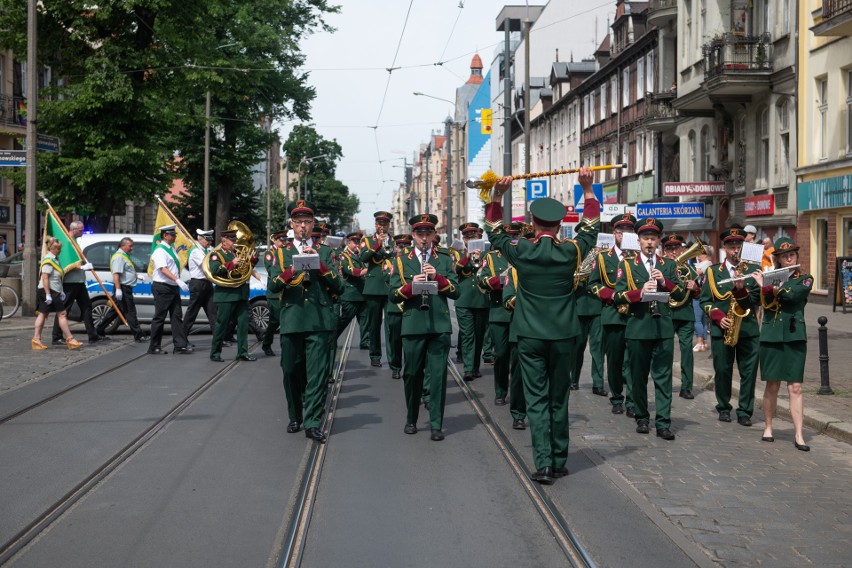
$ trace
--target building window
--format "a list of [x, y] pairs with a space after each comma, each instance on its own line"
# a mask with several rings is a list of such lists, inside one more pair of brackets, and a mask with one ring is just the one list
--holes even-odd
[[687, 173], [688, 177], [688, 181], [697, 181], [695, 176], [696, 168], [696, 138], [695, 131], [691, 130], [688, 135]]
[[618, 105], [618, 94], [617, 75], [613, 75], [610, 82], [611, 98], [611, 114], [616, 114], [618, 110], [617, 103]]
[[789, 4], [789, 0], [780, 0], [779, 4], [778, 25], [778, 36], [786, 35], [790, 30], [790, 20], [789, 15], [790, 9]]
[[585, 94], [583, 101], [583, 123], [582, 128], [585, 129], [589, 127], [589, 96]]
[[637, 133], [636, 138], [636, 168], [637, 172], [644, 172], [646, 168], [645, 167], [644, 138], [644, 134], [640, 133]]
[[655, 74], [654, 71], [654, 60], [653, 53], [647, 53], [646, 56], [645, 74], [646, 84], [645, 90], [652, 93], [655, 92], [654, 79]]
[[600, 117], [601, 121], [605, 120], [606, 116], [606, 112], [608, 100], [607, 95], [607, 83], [603, 82], [601, 85], [600, 96]]
[[852, 218], [846, 218], [842, 220], [842, 225], [843, 231], [841, 236], [842, 238], [842, 246], [841, 251], [844, 256], [852, 256]]
[[816, 265], [814, 274], [816, 278], [815, 288], [822, 290], [828, 290], [828, 223], [827, 219], [816, 219], [814, 229], [814, 237], [815, 249], [817, 253], [815, 256]]
[[846, 130], [846, 151], [847, 155], [852, 154], [852, 70], [846, 70]]
[[699, 174], [700, 179], [705, 179], [709, 178], [708, 171], [709, 167], [711, 164], [711, 150], [710, 131], [709, 126], [704, 125], [701, 131], [701, 154], [702, 152], [701, 168]]
[[692, 52], [692, 0], [684, 0], [684, 33], [683, 66], [688, 67], [691, 60]]
[[[636, 170], [635, 163], [633, 168], [630, 168], [629, 149], [628, 141], [626, 138], [622, 141], [621, 150], [621, 158], [619, 162], [628, 164], [628, 173], [635, 173]], [[617, 151], [617, 147], [614, 143], [613, 148], [613, 156]], [[613, 174], [613, 178], [616, 170], [615, 170], [610, 170]]]
[[821, 78], [817, 80], [817, 106], [818, 118], [817, 122], [818, 126], [819, 146], [819, 159], [826, 159], [828, 155], [827, 115], [828, 113], [828, 86], [826, 78]]
[[637, 95], [636, 99], [641, 100], [644, 96], [645, 81], [644, 64], [645, 63], [644, 58], [640, 57], [637, 61], [637, 71], [636, 75]]
[[769, 112], [768, 108], [764, 108], [759, 114], [757, 127], [758, 137], [758, 153], [757, 157], [758, 163], [758, 173], [756, 185], [760, 187], [768, 187], [769, 173]]
[[630, 102], [629, 90], [630, 92], [630, 72], [629, 67], [622, 70], [622, 107], [627, 107]]
[[590, 120], [590, 124], [594, 124], [596, 122], [595, 117], [596, 108], [595, 107], [595, 94], [593, 90], [589, 96], [589, 106]]
[[779, 139], [778, 150], [778, 156], [776, 163], [775, 181], [776, 185], [787, 185], [789, 180], [789, 161], [790, 145], [789, 122], [789, 101], [785, 98], [780, 101], [777, 105]]
[[646, 147], [645, 151], [645, 155], [648, 163], [648, 169], [653, 169], [655, 168], [653, 148], [654, 136], [648, 133], [645, 138]]

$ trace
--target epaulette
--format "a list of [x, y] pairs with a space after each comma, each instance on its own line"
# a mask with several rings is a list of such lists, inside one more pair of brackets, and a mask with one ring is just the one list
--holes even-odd
[[442, 254], [443, 254], [452, 258], [452, 254], [448, 248], [444, 247], [436, 247], [436, 249], [437, 253]]

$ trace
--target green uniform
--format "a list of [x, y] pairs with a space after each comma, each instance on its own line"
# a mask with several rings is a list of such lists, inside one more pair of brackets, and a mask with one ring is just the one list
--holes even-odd
[[532, 240], [522, 239], [516, 242], [502, 227], [502, 206], [495, 201], [486, 206], [486, 226], [492, 247], [502, 253], [518, 274], [515, 308], [509, 338], [517, 340], [536, 469], [549, 468], [564, 468], [567, 460], [569, 440], [568, 410], [570, 378], [574, 355], [574, 343], [580, 332], [573, 293], [574, 278], [582, 259], [595, 244], [599, 228], [599, 203], [587, 199], [586, 206], [595, 216], [581, 221], [576, 240], [561, 241], [553, 234], [544, 233]]
[[334, 355], [331, 342], [337, 326], [337, 320], [333, 308], [334, 298], [342, 294], [344, 286], [336, 271], [332, 269], [333, 261], [330, 248], [321, 245], [316, 248], [321, 262], [321, 269], [306, 273], [293, 271], [293, 257], [298, 254], [298, 249], [292, 243], [278, 250], [278, 262], [269, 277], [275, 280], [273, 290], [281, 295], [280, 325], [281, 361], [285, 393], [287, 398], [289, 419], [293, 422], [303, 423], [306, 429], [319, 428], [327, 389], [327, 373]]
[[613, 406], [623, 405], [630, 410], [634, 410], [629, 359], [626, 352], [624, 335], [628, 320], [627, 314], [620, 314], [615, 303], [615, 289], [621, 254], [619, 249], [614, 247], [608, 251], [602, 251], [597, 256], [597, 260], [589, 279], [588, 289], [600, 299], [602, 306], [600, 319], [603, 339], [603, 351], [606, 361], [610, 400]]
[[511, 315], [504, 307], [502, 299], [505, 279], [509, 264], [501, 252], [497, 251], [490, 251], [483, 257], [483, 266], [478, 279], [480, 287], [488, 294], [490, 306], [489, 311], [487, 335], [490, 336], [494, 351], [494, 386], [496, 398], [504, 398], [508, 395], [511, 351], [509, 344], [509, 326], [511, 322]]
[[[701, 288], [697, 286], [692, 292], [687, 294], [681, 304], [671, 309], [674, 332], [678, 340], [680, 352], [681, 391], [691, 391], [693, 387], [694, 366], [693, 345], [693, 339], [695, 332], [695, 313], [692, 300], [700, 296]], [[688, 273], [687, 280], [695, 281], [698, 275], [694, 268], [688, 264], [684, 265]]]
[[275, 246], [269, 248], [264, 255], [264, 263], [267, 274], [267, 290], [266, 297], [269, 314], [269, 322], [263, 336], [262, 346], [271, 347], [275, 335], [279, 330], [280, 324], [279, 320], [280, 314], [280, 303], [278, 294], [272, 293], [269, 288], [272, 283], [272, 279], [268, 276], [271, 272], [273, 267], [277, 261], [277, 247]]
[[[386, 348], [387, 357], [389, 366], [394, 374], [401, 373], [403, 362], [402, 333], [402, 323], [403, 307], [401, 303], [395, 303], [388, 298], [385, 308], [385, 326]], [[389, 260], [385, 265], [385, 276], [389, 286], [395, 263]], [[400, 378], [396, 376], [393, 378]]]
[[761, 328], [759, 353], [761, 377], [762, 381], [784, 381], [794, 383], [803, 382], [805, 361], [807, 352], [807, 338], [804, 316], [804, 309], [813, 285], [813, 277], [809, 274], [794, 273], [781, 287], [764, 286], [761, 290], [761, 302], [763, 309], [763, 318]]
[[518, 345], [516, 340], [511, 340], [511, 321], [514, 310], [517, 286], [517, 274], [515, 270], [510, 268], [506, 284], [503, 289], [501, 298], [502, 306], [508, 313], [510, 320], [509, 329], [499, 328], [502, 333], [508, 333], [507, 339], [510, 350], [510, 358], [509, 362], [510, 370], [509, 392], [510, 400], [510, 410], [513, 420], [524, 420], [526, 416], [526, 401], [524, 395], [524, 388], [519, 361]]
[[[636, 422], [649, 420], [647, 386], [649, 371], [655, 387], [655, 426], [657, 430], [669, 429], [671, 424], [672, 377], [673, 355], [673, 327], [670, 309], [667, 302], [657, 302], [659, 316], [655, 317], [652, 312], [652, 302], [641, 302], [642, 287], [650, 278], [651, 269], [640, 253], [634, 259], [622, 261], [619, 266], [615, 291], [615, 303], [628, 305], [628, 321], [625, 331], [632, 382], [632, 391]], [[653, 259], [654, 267], [662, 272], [665, 279], [661, 291], [667, 291], [675, 301], [682, 300], [687, 292], [679, 283], [674, 262], [655, 255]]]
[[384, 277], [383, 270], [384, 261], [389, 257], [385, 255], [382, 246], [382, 241], [373, 237], [362, 237], [360, 258], [368, 270], [362, 293], [365, 299], [366, 307], [365, 307], [369, 339], [369, 355], [372, 363], [380, 365], [382, 352], [381, 345], [381, 332], [383, 315], [388, 296], [388, 287]]
[[452, 260], [450, 256], [438, 253], [433, 247], [427, 261], [436, 269], [439, 294], [428, 297], [429, 310], [421, 310], [422, 297], [412, 294], [412, 279], [422, 273], [422, 265], [415, 246], [394, 258], [394, 269], [390, 279], [389, 301], [403, 304], [402, 321], [402, 343], [404, 363], [403, 374], [407, 414], [406, 424], [417, 424], [424, 381], [428, 386], [430, 401], [430, 429], [439, 431], [442, 427], [446, 392], [447, 358], [450, 349], [451, 321], [447, 299], [457, 299], [459, 293], [456, 277], [452, 269]]
[[[730, 401], [732, 393], [733, 367], [736, 360], [740, 377], [740, 389], [737, 416], [741, 418], [749, 418], [753, 415], [756, 377], [758, 365], [760, 332], [756, 314], [760, 299], [760, 291], [753, 279], [745, 279], [745, 287], [736, 293], [733, 282], [722, 284], [716, 283], [731, 277], [727, 262], [711, 266], [707, 271], [707, 281], [701, 292], [701, 308], [712, 319], [711, 332], [711, 350], [715, 374], [714, 381], [718, 412], [729, 412], [733, 409]], [[720, 324], [722, 318], [726, 316], [731, 306], [732, 298], [742, 310], [750, 310], [747, 316], [742, 319], [738, 342], [733, 348], [725, 345], [723, 340], [724, 332]], [[744, 275], [754, 271], [760, 267], [749, 263]]]
[[601, 302], [591, 288], [588, 280], [580, 280], [574, 292], [576, 307], [576, 311], [580, 324], [580, 334], [575, 343], [575, 355], [571, 381], [573, 385], [578, 386], [582, 369], [587, 342], [590, 350], [592, 364], [591, 371], [593, 388], [603, 389], [603, 366], [602, 327], [601, 319], [602, 307]]
[[[237, 287], [227, 287], [215, 284], [213, 300], [217, 307], [217, 321], [211, 345], [211, 358], [221, 357], [222, 344], [230, 321], [232, 317], [236, 319], [237, 341], [237, 358], [248, 356], [248, 342], [247, 338], [249, 314], [249, 284], [247, 280], [246, 282]], [[235, 250], [225, 251], [219, 248], [210, 253], [209, 267], [211, 275], [227, 279], [229, 270], [234, 268], [233, 262], [236, 258]]]
[[477, 282], [477, 274], [471, 265], [469, 256], [464, 256], [456, 265], [456, 270], [459, 282], [459, 296], [455, 303], [455, 307], [461, 342], [461, 350], [465, 374], [479, 374], [485, 332], [487, 328], [489, 313], [489, 298], [480, 288]]
[[337, 328], [337, 337], [347, 328], [353, 318], [357, 318], [361, 335], [361, 347], [369, 346], [368, 339], [366, 305], [363, 293], [365, 282], [365, 267], [358, 253], [351, 253], [348, 248], [340, 255], [339, 270], [345, 287], [343, 293], [339, 299], [340, 311]]

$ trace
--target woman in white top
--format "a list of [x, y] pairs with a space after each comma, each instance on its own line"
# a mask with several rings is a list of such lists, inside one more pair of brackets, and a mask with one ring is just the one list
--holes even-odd
[[66, 312], [63, 307], [65, 296], [63, 289], [63, 280], [64, 272], [58, 260], [62, 245], [58, 239], [49, 236], [46, 242], [48, 253], [41, 261], [37, 293], [37, 314], [32, 345], [32, 350], [43, 350], [47, 348], [41, 341], [41, 335], [48, 312], [55, 312], [68, 349], [75, 349], [83, 345], [72, 336], [68, 325]]

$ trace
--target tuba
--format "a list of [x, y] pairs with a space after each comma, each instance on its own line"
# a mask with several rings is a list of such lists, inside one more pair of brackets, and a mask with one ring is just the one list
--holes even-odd
[[221, 250], [221, 244], [207, 254], [202, 263], [202, 270], [208, 280], [219, 286], [231, 288], [236, 288], [246, 283], [251, 277], [253, 270], [251, 259], [254, 253], [254, 235], [247, 225], [239, 221], [233, 220], [227, 226], [227, 230], [237, 230], [237, 239], [234, 245], [234, 253], [244, 261], [227, 273], [227, 277], [221, 277], [212, 274], [209, 266], [210, 258], [213, 252]]
[[[689, 279], [689, 269], [686, 263], [689, 260], [697, 257], [705, 253], [705, 247], [698, 238], [696, 242], [675, 259], [676, 267], [676, 272], [680, 283], [684, 285]], [[683, 300], [679, 301], [674, 300], [673, 298], [669, 300], [669, 308], [677, 308], [684, 305], [691, 298], [688, 293]]]

